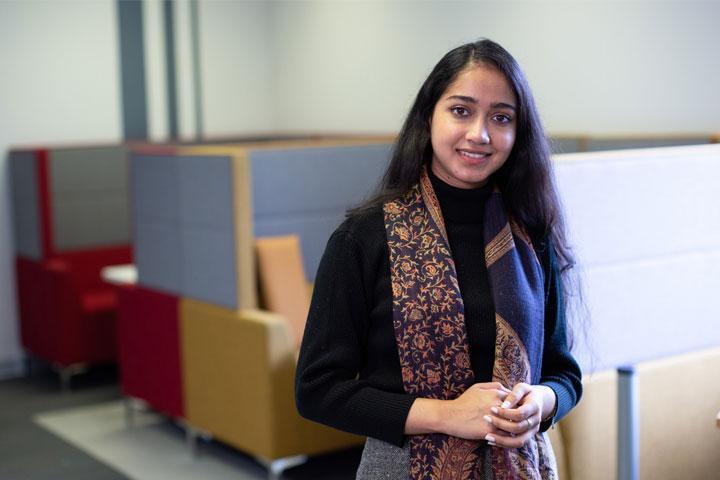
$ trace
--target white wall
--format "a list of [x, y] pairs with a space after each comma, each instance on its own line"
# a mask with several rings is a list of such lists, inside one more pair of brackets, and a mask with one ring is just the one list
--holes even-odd
[[[200, 86], [202, 127], [203, 138], [213, 138], [235, 136], [239, 134], [274, 132], [277, 103], [273, 92], [272, 65], [276, 60], [271, 45], [273, 28], [271, 3], [264, 1], [201, 1], [198, 9], [201, 82]], [[144, 0], [143, 7], [148, 103], [149, 135], [155, 142], [168, 140], [166, 76], [163, 4], [157, 0]], [[174, 6], [177, 111], [179, 137], [188, 140], [195, 140], [198, 129], [195, 120], [196, 85], [194, 85], [191, 15], [191, 6], [187, 0], [176, 0]]]
[[110, 0], [89, 2], [0, 2], [0, 146], [0, 377], [18, 371], [21, 355], [16, 318], [13, 242], [10, 215], [6, 154], [10, 144], [105, 141], [117, 141], [121, 135], [121, 127], [115, 3]]
[[270, 44], [274, 27], [271, 16], [272, 10], [269, 2], [225, 2], [205, 1], [200, 4], [200, 37], [204, 131], [206, 137], [218, 137], [234, 135], [241, 133], [261, 133], [273, 131], [275, 127], [275, 119], [279, 106], [274, 93], [272, 78], [272, 64], [283, 60], [283, 56], [275, 53]]
[[588, 133], [709, 132], [720, 130], [720, 90], [713, 87], [715, 79], [720, 78], [720, 57], [715, 50], [720, 43], [720, 2], [640, 1], [543, 1], [411, 2], [328, 1], [322, 2], [274, 2], [275, 90], [280, 97], [276, 107], [279, 128], [306, 128], [396, 131], [422, 81], [442, 55], [453, 46], [484, 36], [498, 41], [514, 54], [528, 75], [548, 130], [557, 133]]

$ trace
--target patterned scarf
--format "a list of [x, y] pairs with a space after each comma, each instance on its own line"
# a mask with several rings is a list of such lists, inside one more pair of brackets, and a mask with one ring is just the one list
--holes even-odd
[[[404, 390], [420, 398], [455, 399], [475, 382], [470, 360], [464, 315], [464, 307], [440, 207], [427, 173], [424, 168], [420, 182], [401, 198], [384, 203], [384, 214], [390, 257], [391, 281], [393, 296], [393, 322], [400, 359]], [[540, 377], [544, 330], [544, 294], [542, 269], [528, 236], [518, 225], [507, 219], [500, 192], [496, 189], [486, 201], [484, 212], [485, 259], [495, 307], [496, 339], [493, 379], [509, 388], [521, 382], [536, 384]], [[492, 472], [494, 479], [556, 479], [554, 454], [544, 434], [538, 434], [520, 450], [489, 446], [489, 454], [483, 448], [484, 442], [466, 440], [443, 434], [410, 436], [410, 479], [482, 479], [485, 472]]]

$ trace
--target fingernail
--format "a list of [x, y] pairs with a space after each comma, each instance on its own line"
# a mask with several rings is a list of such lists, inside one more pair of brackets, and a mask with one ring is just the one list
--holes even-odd
[[496, 441], [495, 437], [489, 434], [487, 434], [485, 438], [486, 441], [493, 443], [497, 442]]
[[508, 401], [506, 401], [502, 403], [501, 407], [506, 409], [510, 407], [510, 402]]
[[489, 415], [485, 415], [484, 417], [483, 415], [483, 419], [487, 422], [491, 424], [493, 423], [492, 420], [492, 419]]
[[497, 444], [492, 442], [488, 442], [488, 445], [495, 447], [497, 447]]
[[495, 414], [499, 414], [499, 409], [496, 407], [491, 407], [491, 412]]

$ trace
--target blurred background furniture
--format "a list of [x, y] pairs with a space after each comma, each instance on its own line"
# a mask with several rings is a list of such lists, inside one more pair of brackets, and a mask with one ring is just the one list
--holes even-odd
[[129, 228], [127, 182], [127, 149], [122, 145], [92, 147], [41, 148], [11, 151], [9, 157], [15, 239], [17, 287], [21, 341], [28, 355], [48, 362], [60, 371], [63, 388], [69, 388], [70, 376], [93, 364], [112, 362], [116, 359], [115, 320], [117, 300], [114, 290], [100, 279], [100, 271], [103, 266], [133, 262]]
[[132, 419], [132, 405], [136, 400], [175, 419], [185, 427], [192, 448], [198, 435], [216, 438], [257, 458], [272, 475], [313, 455], [357, 445], [365, 440], [304, 420], [297, 413], [294, 401], [295, 364], [309, 306], [309, 289], [329, 234], [342, 222], [347, 209], [359, 203], [379, 180], [389, 155], [390, 145], [386, 139], [318, 139], [203, 146], [176, 146], [171, 149], [134, 148], [130, 155], [131, 201], [137, 275], [136, 285], [117, 285], [119, 297], [119, 360], [121, 387]]
[[[635, 366], [639, 445], [637, 460], [640, 480], [700, 479], [715, 478], [720, 470], [720, 434], [706, 419], [716, 414], [720, 390], [720, 348], [713, 348], [639, 363]], [[618, 374], [613, 369], [587, 375], [584, 379], [584, 392], [582, 402], [549, 432], [561, 471], [560, 478], [572, 480], [614, 480], [619, 478], [617, 470], [619, 449]]]
[[253, 310], [237, 311], [189, 299], [182, 299], [181, 305], [184, 390], [188, 425], [201, 431], [210, 432], [213, 437], [252, 455], [268, 467], [270, 473], [277, 472], [275, 461], [282, 465], [289, 457], [301, 462], [308, 456], [327, 452], [361, 444], [364, 438], [342, 432], [304, 419], [296, 411], [294, 397], [294, 379], [297, 356], [297, 348], [288, 322], [282, 316], [265, 311]]

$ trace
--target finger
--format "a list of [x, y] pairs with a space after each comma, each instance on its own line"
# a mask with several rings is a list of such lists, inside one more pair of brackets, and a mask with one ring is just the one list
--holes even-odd
[[500, 406], [501, 402], [506, 399], [509, 394], [509, 391], [498, 389], [489, 389], [491, 390], [486, 389], [479, 384], [475, 384], [472, 388], [474, 388], [478, 390], [482, 390], [484, 392], [490, 392], [494, 393], [499, 400], [497, 401], [496, 406]]
[[521, 448], [525, 444], [526, 440], [524, 440], [520, 437], [507, 437], [499, 435], [491, 435], [485, 438], [488, 439], [494, 439], [493, 441], [487, 440], [490, 446], [505, 448]]
[[512, 421], [497, 417], [493, 417], [489, 415], [485, 415], [483, 418], [485, 422], [500, 430], [517, 435], [522, 434], [533, 429], [540, 422], [533, 417], [525, 418], [518, 422]]
[[501, 406], [503, 408], [507, 409], [514, 408], [517, 404], [530, 390], [530, 386], [525, 383], [518, 383], [512, 390]]
[[484, 389], [494, 389], [501, 390], [507, 393], [511, 393], [511, 390], [506, 387], [499, 382], [484, 382], [482, 383], [475, 383], [476, 387]]
[[507, 448], [520, 448], [526, 444], [533, 435], [535, 433], [530, 431], [520, 435], [514, 436], [500, 432], [491, 433], [485, 436], [485, 440], [489, 442], [490, 445]]
[[539, 408], [537, 404], [533, 402], [529, 402], [513, 409], [504, 409], [501, 407], [491, 407], [491, 412], [495, 415], [499, 417], [517, 422], [519, 422], [527, 418], [533, 417], [538, 414]]

